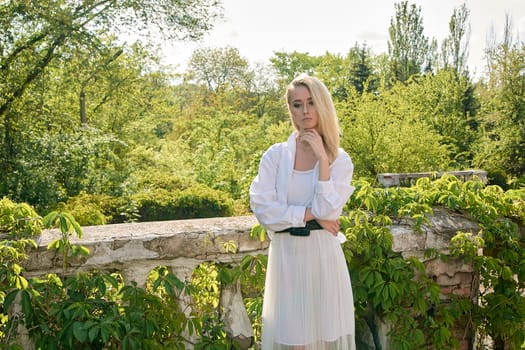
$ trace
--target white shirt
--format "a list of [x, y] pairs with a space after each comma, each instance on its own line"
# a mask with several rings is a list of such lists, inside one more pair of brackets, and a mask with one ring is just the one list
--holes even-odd
[[[252, 210], [259, 222], [270, 234], [291, 227], [301, 227], [305, 226], [304, 218], [306, 206], [289, 204], [287, 200], [288, 184], [292, 174], [295, 159], [296, 147], [296, 131], [290, 135], [287, 142], [273, 144], [263, 155], [260, 162], [258, 174], [253, 181], [250, 187], [250, 205]], [[314, 194], [311, 208], [312, 214], [315, 218], [327, 220], [336, 220], [341, 214], [344, 206], [355, 188], [350, 184], [352, 179], [354, 167], [350, 157], [344, 150], [340, 148], [337, 157], [330, 166], [330, 179], [326, 181], [319, 181], [319, 171], [317, 163], [314, 169], [312, 184], [314, 188]]]

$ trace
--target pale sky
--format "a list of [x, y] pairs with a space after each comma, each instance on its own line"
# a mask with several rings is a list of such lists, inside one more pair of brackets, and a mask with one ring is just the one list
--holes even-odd
[[[251, 63], [266, 62], [276, 51], [289, 52], [296, 51], [313, 55], [321, 55], [327, 52], [345, 54], [357, 43], [368, 45], [374, 55], [387, 52], [388, 30], [391, 20], [395, 14], [394, 4], [402, 1], [380, 0], [223, 0], [224, 17], [200, 43], [174, 43], [166, 48], [167, 55], [166, 62], [184, 69], [193, 50], [200, 47], [211, 48], [233, 47], [238, 49], [241, 56]], [[521, 42], [525, 40], [525, 0], [411, 0], [408, 4], [415, 4], [421, 8], [425, 36], [438, 39], [439, 46], [449, 32], [448, 25], [453, 11], [464, 3], [470, 11], [470, 24], [471, 28], [468, 63], [470, 71], [473, 75], [479, 75], [484, 68], [484, 52], [488, 38], [494, 33], [497, 40], [501, 41], [506, 15], [511, 17], [515, 34]]]

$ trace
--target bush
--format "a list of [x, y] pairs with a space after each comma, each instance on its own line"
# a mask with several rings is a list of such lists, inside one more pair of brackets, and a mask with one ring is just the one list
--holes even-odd
[[507, 183], [507, 174], [502, 170], [497, 169], [493, 170], [492, 169], [488, 169], [488, 184], [491, 185], [496, 185], [506, 190], [509, 187]]
[[[235, 207], [233, 199], [225, 192], [213, 189], [201, 184], [184, 185], [174, 178], [163, 177], [159, 182], [155, 183], [148, 181], [149, 185], [144, 187], [140, 192], [126, 197], [114, 197], [106, 195], [82, 193], [68, 200], [63, 209], [72, 214], [81, 226], [96, 225], [137, 221], [158, 221], [184, 219], [231, 216], [235, 213]], [[177, 184], [182, 185], [177, 188]]]
[[125, 198], [119, 198], [101, 194], [89, 194], [85, 192], [81, 192], [79, 195], [69, 198], [64, 209], [72, 214], [81, 226], [96, 225], [102, 225], [110, 223], [117, 223], [126, 221], [124, 217], [122, 217], [122, 211], [121, 209], [127, 201]]
[[4, 197], [0, 202], [0, 233], [7, 233], [9, 237], [14, 238], [30, 237], [41, 233], [43, 226], [42, 219], [31, 206], [25, 203], [15, 203], [6, 197]]
[[233, 201], [229, 195], [224, 192], [218, 190], [214, 190], [204, 185], [196, 184], [183, 190], [170, 191], [165, 189], [159, 188], [144, 192], [131, 196], [131, 200], [136, 202], [141, 221], [157, 221], [213, 217], [233, 216], [234, 211], [234, 206]]
[[186, 179], [182, 179], [178, 176], [161, 172], [157, 172], [153, 173], [150, 171], [145, 172], [135, 172], [130, 178], [130, 182], [134, 185], [127, 188], [130, 192], [136, 192], [144, 190], [163, 189], [170, 191], [180, 190], [185, 189], [191, 186], [191, 181]]
[[234, 204], [232, 198], [226, 193], [222, 191], [212, 189], [204, 185], [196, 184], [180, 192], [178, 199], [178, 207], [180, 218], [204, 218], [219, 217], [232, 216], [234, 212]]

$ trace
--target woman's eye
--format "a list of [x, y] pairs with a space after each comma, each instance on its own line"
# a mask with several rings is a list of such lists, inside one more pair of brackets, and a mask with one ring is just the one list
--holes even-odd
[[294, 103], [293, 106], [295, 108], [301, 108], [302, 105], [299, 103]]

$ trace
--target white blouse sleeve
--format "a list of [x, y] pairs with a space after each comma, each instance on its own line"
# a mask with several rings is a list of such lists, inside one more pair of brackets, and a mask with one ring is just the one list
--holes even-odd
[[268, 230], [275, 232], [290, 227], [300, 227], [305, 225], [304, 218], [306, 207], [298, 205], [289, 205], [286, 201], [286, 194], [280, 198], [277, 192], [278, 170], [281, 159], [280, 155], [282, 144], [277, 144], [270, 147], [263, 155], [260, 162], [258, 174], [253, 181], [250, 187], [250, 206], [259, 223]]
[[342, 213], [342, 211], [349, 198], [356, 188], [351, 185], [354, 167], [350, 157], [346, 152], [340, 149], [337, 157], [330, 167], [330, 179], [327, 181], [318, 181], [316, 187], [314, 198], [312, 202], [312, 215], [318, 219], [331, 220], [336, 220]]

